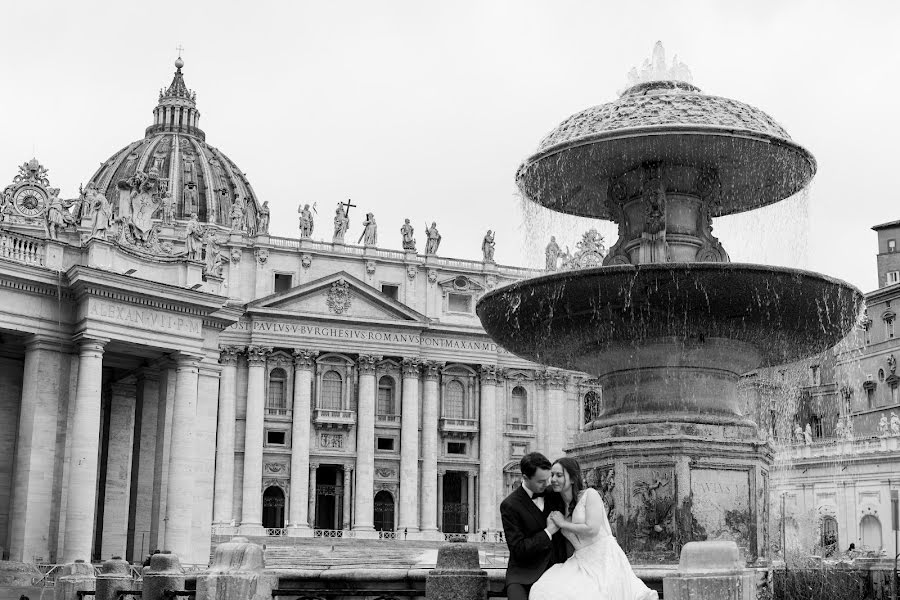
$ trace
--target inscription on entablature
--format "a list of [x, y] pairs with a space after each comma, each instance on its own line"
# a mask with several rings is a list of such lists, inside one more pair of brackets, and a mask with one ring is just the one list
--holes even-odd
[[430, 336], [424, 336], [417, 334], [359, 329], [346, 327], [316, 326], [285, 322], [259, 321], [241, 321], [229, 327], [225, 331], [249, 331], [269, 333], [295, 334], [301, 336], [334, 339], [346, 339], [352, 341], [381, 342], [403, 343], [433, 348], [483, 351], [505, 353], [505, 349], [491, 341], [472, 340]]
[[199, 335], [201, 331], [201, 323], [200, 319], [183, 315], [173, 315], [160, 311], [120, 304], [92, 298], [89, 301], [88, 316], [110, 322], [119, 323], [148, 330], [157, 331], [193, 334]]

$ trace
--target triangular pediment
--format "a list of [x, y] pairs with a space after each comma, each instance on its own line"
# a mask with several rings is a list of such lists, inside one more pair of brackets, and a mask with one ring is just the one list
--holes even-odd
[[250, 313], [327, 317], [341, 319], [417, 323], [426, 324], [430, 321], [426, 316], [391, 298], [344, 271], [340, 271], [283, 292], [279, 292], [256, 300], [247, 305], [247, 309]]

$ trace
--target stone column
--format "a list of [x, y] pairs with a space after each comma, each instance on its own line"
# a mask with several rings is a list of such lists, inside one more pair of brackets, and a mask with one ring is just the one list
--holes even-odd
[[476, 490], [475, 481], [476, 477], [474, 473], [470, 472], [467, 472], [467, 496], [466, 500], [467, 504], [467, 508], [468, 528], [470, 533], [475, 533], [475, 488]]
[[165, 530], [166, 498], [167, 500], [169, 460], [171, 452], [171, 434], [177, 374], [174, 361], [167, 359], [160, 362], [158, 366], [160, 370], [158, 393], [158, 406], [153, 478], [153, 489], [151, 505], [151, 511], [150, 538], [149, 545], [151, 553], [157, 549], [163, 550], [166, 546], [164, 534]]
[[547, 414], [548, 430], [547, 456], [553, 459], [563, 456], [563, 449], [566, 444], [566, 404], [565, 400], [566, 376], [559, 372], [548, 372], [545, 380], [547, 385], [549, 398]]
[[264, 535], [261, 519], [262, 507], [262, 493], [263, 443], [265, 391], [265, 366], [267, 357], [272, 351], [272, 347], [248, 346], [247, 353], [249, 368], [244, 449], [244, 466], [243, 477], [241, 535]]
[[398, 527], [408, 533], [418, 532], [419, 528], [418, 509], [419, 471], [418, 467], [419, 457], [419, 380], [420, 362], [414, 358], [404, 358], [402, 362], [402, 392], [399, 503]]
[[215, 487], [213, 518], [213, 525], [228, 525], [234, 517], [233, 512], [235, 425], [236, 403], [236, 383], [238, 354], [241, 349], [235, 346], [228, 346], [221, 349], [220, 360], [222, 369], [220, 382], [216, 448]]
[[479, 436], [479, 456], [480, 460], [479, 481], [478, 529], [491, 531], [496, 529], [496, 520], [495, 515], [497, 511], [496, 490], [496, 483], [502, 476], [499, 470], [497, 453], [494, 448], [494, 442], [498, 431], [496, 419], [496, 393], [500, 371], [496, 365], [482, 365], [480, 370], [481, 386]]
[[436, 508], [436, 519], [438, 530], [442, 532], [443, 524], [443, 483], [445, 472], [444, 470], [437, 470], [437, 484], [436, 497], [437, 501]]
[[78, 559], [90, 560], [93, 539], [97, 484], [101, 405], [102, 361], [105, 340], [84, 338], [79, 341], [79, 368], [71, 433], [72, 439], [64, 540], [62, 562], [68, 563]]
[[315, 529], [316, 507], [317, 496], [316, 492], [317, 480], [317, 470], [319, 465], [315, 463], [309, 463], [309, 469], [308, 508], [309, 528]]
[[176, 370], [175, 397], [172, 418], [171, 445], [169, 460], [164, 536], [166, 548], [179, 557], [189, 558], [191, 549], [191, 532], [194, 480], [192, 469], [194, 446], [194, 431], [197, 400], [200, 357], [186, 354], [180, 354], [176, 357], [177, 365]]
[[438, 512], [441, 506], [441, 502], [436, 500], [442, 492], [437, 475], [438, 435], [439, 418], [438, 411], [438, 390], [440, 370], [443, 365], [434, 361], [427, 361], [424, 366], [425, 378], [423, 396], [422, 441], [421, 516], [421, 528], [426, 537], [430, 534], [434, 535], [435, 539], [439, 538]]
[[68, 363], [61, 352], [61, 342], [34, 334], [26, 343], [18, 431], [14, 457], [9, 544], [10, 559], [14, 561], [31, 562], [36, 558], [50, 560], [50, 521], [54, 465], [56, 461], [56, 436], [59, 398], [64, 392], [61, 388], [61, 382], [68, 382]]
[[361, 355], [358, 360], [359, 370], [359, 393], [357, 415], [357, 449], [356, 482], [353, 513], [354, 521], [353, 530], [359, 532], [364, 536], [368, 533], [374, 534], [374, 451], [375, 395], [376, 391], [375, 366], [382, 358], [381, 356]]
[[294, 349], [294, 388], [291, 441], [292, 445], [290, 474], [291, 478], [289, 515], [290, 515], [289, 535], [301, 536], [310, 532], [308, 507], [309, 497], [309, 468], [312, 379], [317, 352], [303, 349]]
[[157, 441], [157, 422], [159, 411], [159, 374], [154, 370], [147, 370], [138, 375], [136, 391], [136, 416], [135, 441], [132, 462], [132, 492], [130, 496], [129, 541], [130, 554], [125, 557], [138, 562], [151, 552], [150, 539], [156, 445]]
[[124, 556], [126, 552], [130, 495], [132, 453], [134, 441], [136, 386], [132, 382], [118, 382], [112, 385], [112, 393], [110, 402], [109, 431], [107, 446], [106, 476], [104, 498], [103, 524], [99, 554], [103, 557]]
[[342, 504], [343, 518], [342, 529], [346, 530], [350, 529], [351, 497], [351, 487], [353, 470], [352, 467], [344, 466], [343, 489], [343, 506]]
[[188, 563], [205, 565], [209, 563], [215, 486], [216, 437], [221, 369], [218, 363], [218, 352], [208, 352], [200, 366], [197, 388], [196, 416], [193, 425], [194, 434], [191, 470], [194, 474], [191, 533], [191, 556], [187, 557]]

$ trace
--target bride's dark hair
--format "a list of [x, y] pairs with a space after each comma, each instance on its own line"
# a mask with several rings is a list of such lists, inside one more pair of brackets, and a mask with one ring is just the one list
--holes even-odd
[[580, 466], [576, 459], [568, 457], [560, 457], [553, 464], [559, 464], [569, 476], [570, 481], [572, 485], [572, 497], [568, 509], [568, 514], [572, 513], [579, 499], [581, 491], [585, 488], [585, 484]]

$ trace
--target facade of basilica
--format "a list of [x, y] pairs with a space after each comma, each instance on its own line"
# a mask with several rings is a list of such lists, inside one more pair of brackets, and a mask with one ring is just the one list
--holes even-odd
[[0, 218], [0, 477], [0, 543], [5, 559], [58, 563], [120, 556], [137, 561], [156, 548], [177, 552], [184, 563], [207, 563], [212, 531], [256, 535], [442, 538], [444, 533], [492, 534], [500, 529], [497, 505], [519, 480], [517, 459], [532, 449], [557, 457], [581, 425], [584, 398], [595, 408], [601, 390], [586, 375], [543, 368], [508, 354], [485, 334], [473, 309], [481, 294], [499, 285], [535, 274], [533, 270], [496, 265], [489, 231], [480, 261], [442, 258], [435, 223], [417, 252], [413, 229], [404, 228], [402, 250], [378, 246], [372, 215], [364, 247], [345, 243], [349, 206], [337, 206], [333, 217], [300, 210], [301, 234], [296, 240], [268, 235], [269, 206], [258, 199], [243, 173], [200, 129], [195, 95], [185, 86], [180, 58], [171, 85], [162, 91], [146, 134], [105, 161], [75, 199], [61, 199], [46, 167], [32, 158], [3, 191]]

